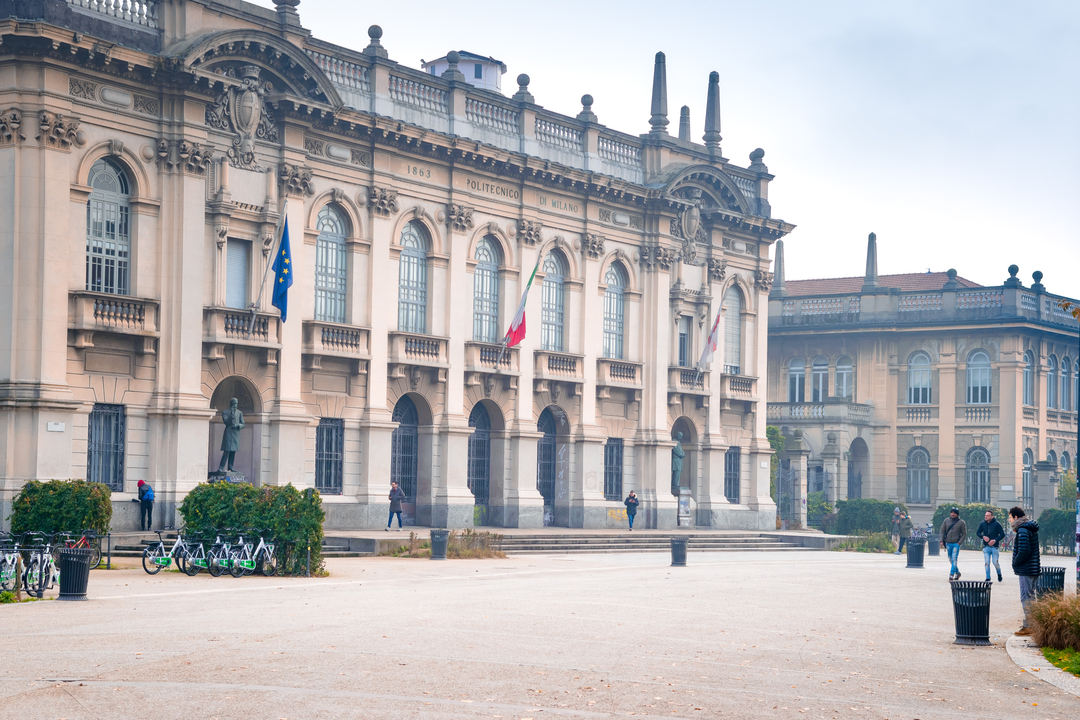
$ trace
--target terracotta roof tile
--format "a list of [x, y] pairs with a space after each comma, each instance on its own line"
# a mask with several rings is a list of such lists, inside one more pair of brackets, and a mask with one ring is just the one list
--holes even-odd
[[[786, 286], [789, 296], [834, 295], [859, 293], [863, 287], [864, 277], [854, 277], [799, 280], [788, 280]], [[878, 275], [879, 286], [898, 288], [903, 292], [932, 291], [940, 291], [948, 279], [947, 274], [943, 272], [915, 273], [888, 275]], [[962, 288], [977, 288], [982, 286], [970, 280], [957, 276], [956, 280]]]

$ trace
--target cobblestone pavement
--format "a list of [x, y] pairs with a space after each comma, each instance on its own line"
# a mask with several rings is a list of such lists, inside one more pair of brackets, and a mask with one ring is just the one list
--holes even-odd
[[[1010, 661], [1003, 644], [1021, 620], [1016, 578], [994, 586], [991, 622], [993, 648], [953, 646], [953, 618], [944, 558], [928, 558], [926, 570], [906, 569], [904, 556], [825, 552], [779, 553], [690, 553], [688, 568], [672, 568], [663, 554], [535, 556], [483, 561], [446, 561], [370, 558], [331, 560], [328, 579], [187, 576], [165, 572], [151, 578], [139, 570], [94, 571], [87, 603], [42, 602], [0, 606], [0, 635], [5, 639], [0, 668], [0, 708], [11, 718], [506, 718], [842, 718], [1080, 718], [1080, 698], [1042, 682]], [[964, 552], [960, 561], [965, 579], [982, 579], [981, 554]]]

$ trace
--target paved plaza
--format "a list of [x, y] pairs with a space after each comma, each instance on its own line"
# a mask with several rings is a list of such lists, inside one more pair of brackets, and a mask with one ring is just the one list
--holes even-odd
[[[328, 561], [329, 579], [194, 577], [165, 572], [151, 578], [138, 569], [93, 572], [88, 603], [42, 602], [0, 607], [0, 633], [5, 639], [0, 675], [0, 707], [12, 718], [506, 718], [846, 718], [1080, 718], [1080, 700], [1014, 665], [1003, 645], [1020, 623], [1017, 580], [1010, 574], [993, 591], [991, 648], [953, 646], [953, 619], [944, 558], [929, 558], [926, 570], [906, 569], [903, 557], [830, 552], [690, 553], [688, 568], [673, 568], [662, 554], [529, 556], [485, 561], [352, 558]], [[982, 579], [981, 554], [965, 552], [960, 560], [965, 579]], [[1049, 558], [1049, 564], [1069, 565], [1072, 559]]]

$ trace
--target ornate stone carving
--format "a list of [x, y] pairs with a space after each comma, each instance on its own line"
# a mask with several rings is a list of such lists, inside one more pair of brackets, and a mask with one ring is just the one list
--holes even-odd
[[473, 227], [474, 223], [473, 219], [474, 209], [463, 205], [455, 204], [450, 204], [448, 210], [448, 220], [453, 231], [464, 232]]
[[40, 142], [49, 147], [66, 150], [73, 144], [81, 146], [83, 142], [78, 131], [80, 121], [72, 118], [66, 118], [61, 114], [43, 110], [39, 117], [39, 133], [36, 138]]
[[222, 249], [225, 245], [229, 229], [227, 222], [214, 224], [214, 230], [216, 237], [217, 248]]
[[757, 271], [755, 278], [755, 287], [762, 292], [768, 293], [771, 289], [774, 277], [773, 273], [762, 271]]
[[306, 152], [311, 155], [322, 156], [324, 153], [324, 142], [320, 139], [305, 136], [304, 143]]
[[136, 94], [134, 97], [134, 111], [142, 113], [157, 116], [159, 113], [160, 106], [157, 98], [148, 97]]
[[541, 232], [543, 227], [541, 223], [527, 220], [518, 222], [518, 230], [522, 244], [529, 246], [534, 246], [540, 240]]
[[553, 403], [557, 403], [559, 399], [561, 393], [561, 389], [559, 384], [553, 381], [550, 386], [550, 393], [551, 399]]
[[369, 200], [376, 214], [386, 217], [398, 213], [398, 207], [397, 192], [392, 189], [376, 187], [372, 187], [371, 194]]
[[168, 172], [177, 169], [185, 173], [198, 176], [204, 176], [213, 160], [213, 148], [205, 147], [197, 143], [186, 140], [182, 140], [171, 142], [165, 139], [159, 139], [156, 153], [158, 165]]
[[109, 142], [109, 151], [110, 155], [119, 156], [123, 154], [124, 146], [123, 142], [112, 138]]
[[286, 163], [280, 163], [278, 171], [278, 179], [284, 193], [289, 196], [301, 197], [314, 195], [314, 191], [312, 170], [304, 166], [299, 166]]
[[495, 384], [495, 379], [493, 375], [489, 374], [485, 374], [483, 377], [483, 390], [486, 398], [490, 398], [494, 392]]
[[709, 259], [707, 262], [709, 280], [713, 282], [722, 282], [726, 275], [726, 269], [727, 265], [726, 261], [719, 259]]
[[659, 270], [669, 271], [676, 259], [676, 252], [670, 248], [658, 246], [642, 245], [640, 251], [640, 262], [643, 269], [648, 270], [661, 269]]
[[351, 163], [363, 166], [371, 166], [371, 155], [370, 151], [353, 148], [351, 150]]
[[262, 246], [262, 253], [264, 257], [268, 256], [272, 250], [275, 239], [275, 232], [272, 230], [266, 230], [261, 234]]
[[21, 118], [21, 113], [18, 109], [12, 108], [0, 115], [0, 144], [13, 144], [26, 139], [21, 130], [22, 119]]
[[422, 377], [422, 373], [419, 367], [413, 366], [410, 369], [409, 374], [410, 386], [413, 391], [417, 391], [419, 389]]
[[605, 238], [601, 236], [593, 234], [585, 234], [583, 241], [583, 246], [585, 251], [590, 258], [597, 259], [603, 254]]
[[639, 230], [643, 229], [643, 220], [641, 216], [633, 215], [629, 215], [629, 224], [631, 229], [635, 229]]
[[601, 207], [598, 212], [599, 220], [602, 222], [611, 222], [612, 218], [612, 214], [611, 210], [607, 208]]
[[249, 65], [240, 67], [241, 86], [229, 88], [222, 93], [205, 110], [205, 121], [211, 128], [235, 132], [228, 156], [232, 165], [245, 169], [260, 170], [255, 158], [254, 145], [256, 139], [272, 142], [278, 142], [278, 130], [271, 114], [265, 104], [265, 96], [272, 88], [272, 83], [260, 81], [259, 75], [261, 70], [258, 66]]
[[670, 220], [670, 234], [674, 237], [685, 239], [691, 239], [695, 242], [702, 244], [709, 244], [708, 234], [704, 227], [700, 222], [700, 216], [695, 224], [695, 228], [692, 235], [688, 233], [684, 226], [684, 221], [689, 209]]
[[72, 77], [69, 80], [69, 94], [74, 97], [92, 101], [96, 100], [97, 85], [95, 83]]

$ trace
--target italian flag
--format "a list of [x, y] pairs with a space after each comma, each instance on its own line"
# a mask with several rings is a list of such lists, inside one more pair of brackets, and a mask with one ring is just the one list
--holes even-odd
[[537, 261], [524, 291], [517, 311], [504, 339], [504, 347], [513, 347], [520, 343], [526, 334], [526, 328], [525, 313], [527, 298], [539, 266], [540, 259], [538, 255]]
[[718, 337], [720, 314], [720, 309], [718, 309], [717, 315], [698, 364], [699, 370], [704, 371], [712, 360], [718, 343]]

